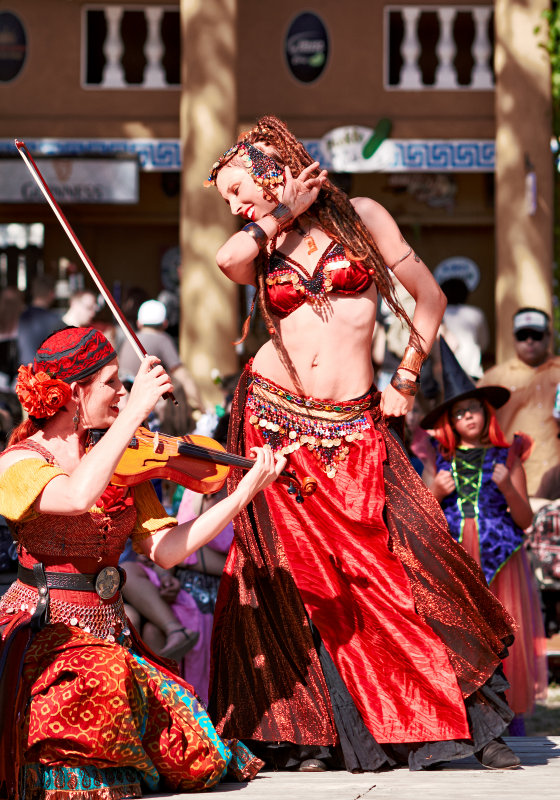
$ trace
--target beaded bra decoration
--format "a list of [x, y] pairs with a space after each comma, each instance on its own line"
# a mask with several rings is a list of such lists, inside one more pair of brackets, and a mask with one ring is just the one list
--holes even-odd
[[289, 392], [257, 374], [253, 373], [252, 391], [247, 400], [250, 424], [259, 429], [264, 439], [274, 451], [287, 455], [304, 446], [313, 454], [322, 469], [329, 478], [334, 478], [339, 464], [347, 458], [350, 443], [364, 438], [364, 431], [372, 428], [364, 413], [371, 408], [372, 397], [369, 393], [355, 400], [338, 403], [331, 403], [308, 398]]
[[305, 295], [306, 301], [313, 305], [320, 305], [325, 301], [327, 294], [332, 291], [333, 283], [328, 264], [336, 263], [336, 269], [342, 269], [350, 266], [343, 244], [336, 242], [331, 242], [319, 260], [312, 275], [305, 275], [305, 268], [286, 255], [273, 255], [270, 260], [266, 283], [270, 286], [277, 284], [292, 283], [295, 290]]
[[272, 189], [279, 185], [283, 185], [285, 181], [284, 172], [274, 159], [247, 141], [243, 140], [236, 143], [219, 158], [213, 165], [205, 186], [211, 186], [216, 185], [217, 174], [221, 168], [235, 156], [239, 155], [251, 178], [260, 189], [264, 187]]

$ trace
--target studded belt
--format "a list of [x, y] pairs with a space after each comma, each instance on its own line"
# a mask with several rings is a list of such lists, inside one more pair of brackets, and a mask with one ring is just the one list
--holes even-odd
[[[44, 577], [47, 588], [72, 591], [79, 591], [96, 592], [101, 599], [110, 599], [121, 588], [127, 576], [121, 568], [110, 566], [105, 568], [96, 574], [72, 573], [64, 573], [44, 571]], [[21, 582], [39, 589], [42, 580], [38, 579], [35, 571], [18, 564], [18, 578]]]

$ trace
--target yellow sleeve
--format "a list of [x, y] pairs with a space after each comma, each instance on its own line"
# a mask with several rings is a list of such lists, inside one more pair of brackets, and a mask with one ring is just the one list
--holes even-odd
[[10, 521], [19, 522], [39, 516], [38, 512], [34, 511], [32, 506], [45, 487], [53, 478], [65, 473], [61, 468], [50, 464], [41, 459], [31, 458], [25, 458], [13, 464], [4, 471], [0, 477], [0, 514]]
[[174, 517], [169, 516], [161, 504], [150, 481], [146, 481], [134, 487], [133, 491], [134, 501], [137, 512], [137, 519], [134, 529], [131, 534], [132, 541], [134, 549], [135, 544], [153, 533], [165, 528], [177, 525], [177, 521]]

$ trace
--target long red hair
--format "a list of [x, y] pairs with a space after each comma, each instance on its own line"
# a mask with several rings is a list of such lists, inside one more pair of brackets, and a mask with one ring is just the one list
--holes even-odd
[[[452, 459], [459, 444], [460, 440], [452, 425], [450, 413], [451, 407], [448, 407], [438, 419], [434, 426], [434, 435], [439, 444], [442, 455], [447, 459]], [[481, 435], [481, 443], [486, 446], [490, 445], [500, 447], [509, 447], [510, 443], [506, 439], [501, 429], [497, 420], [494, 408], [485, 398], [481, 398], [481, 402], [484, 410], [485, 422]]]

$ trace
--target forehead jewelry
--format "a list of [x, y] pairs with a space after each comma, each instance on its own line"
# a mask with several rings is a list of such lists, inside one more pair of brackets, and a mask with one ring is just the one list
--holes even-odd
[[213, 165], [206, 185], [215, 185], [218, 171], [236, 155], [240, 157], [244, 166], [255, 183], [260, 189], [264, 187], [273, 189], [278, 185], [284, 184], [284, 173], [280, 166], [267, 154], [245, 140], [241, 140], [234, 145], [221, 156]]

